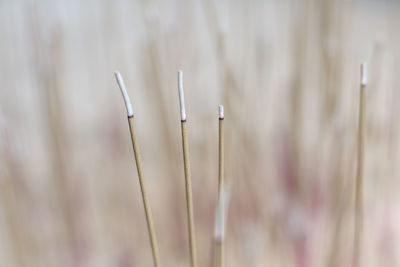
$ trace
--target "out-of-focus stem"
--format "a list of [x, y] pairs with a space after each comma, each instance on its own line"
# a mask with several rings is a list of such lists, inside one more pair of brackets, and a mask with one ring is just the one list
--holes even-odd
[[360, 97], [359, 98], [359, 112], [358, 129], [357, 152], [357, 168], [356, 177], [355, 200], [355, 221], [354, 244], [354, 267], [360, 267], [361, 244], [361, 240], [363, 227], [363, 178], [364, 156], [365, 129], [365, 89], [367, 85], [367, 81], [366, 66], [364, 62], [361, 67]]

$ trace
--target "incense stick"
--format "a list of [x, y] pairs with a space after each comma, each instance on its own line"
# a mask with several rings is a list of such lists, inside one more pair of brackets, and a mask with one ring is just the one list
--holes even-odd
[[224, 254], [223, 250], [223, 234], [217, 234], [217, 228], [221, 228], [220, 223], [222, 222], [218, 222], [218, 218], [220, 221], [224, 215], [217, 212], [223, 211], [221, 200], [222, 189], [222, 185], [224, 181], [224, 124], [224, 108], [222, 104], [219, 107], [219, 150], [218, 167], [219, 165], [218, 174], [218, 204], [217, 209], [215, 231], [216, 231], [215, 236], [215, 255], [216, 259], [215, 266], [218, 267], [223, 267], [223, 258]]
[[219, 108], [219, 161], [218, 184], [218, 189], [220, 192], [221, 185], [223, 181], [224, 177], [224, 109], [223, 105], [220, 105]]
[[158, 248], [154, 226], [152, 216], [145, 184], [144, 182], [143, 171], [140, 149], [139, 149], [136, 131], [134, 117], [131, 103], [128, 95], [126, 89], [122, 76], [119, 72], [115, 72], [115, 76], [123, 97], [125, 104], [127, 112], [128, 120], [130, 131], [131, 138], [137, 169], [138, 175], [142, 196], [143, 203], [145, 211], [146, 218], [148, 230], [151, 246], [153, 259], [155, 267], [159, 267], [159, 263]]
[[361, 244], [361, 240], [363, 227], [363, 177], [364, 155], [365, 129], [365, 89], [367, 85], [367, 76], [366, 65], [365, 63], [361, 65], [360, 97], [359, 100], [359, 117], [358, 124], [357, 163], [356, 181], [355, 196], [355, 221], [354, 244], [354, 267], [360, 267]]
[[186, 123], [186, 114], [184, 101], [183, 84], [183, 77], [182, 71], [178, 71], [178, 86], [180, 105], [181, 128], [182, 136], [183, 155], [184, 165], [185, 180], [186, 194], [187, 216], [188, 223], [189, 241], [190, 257], [191, 263], [191, 267], [197, 267], [196, 254], [196, 250], [195, 231], [193, 211], [192, 192], [190, 167], [189, 152], [187, 132]]

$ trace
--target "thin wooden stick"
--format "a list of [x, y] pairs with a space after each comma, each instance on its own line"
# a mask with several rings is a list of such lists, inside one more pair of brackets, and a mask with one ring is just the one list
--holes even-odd
[[126, 89], [122, 76], [119, 72], [115, 72], [115, 76], [120, 89], [123, 96], [127, 112], [129, 126], [132, 144], [136, 163], [138, 175], [142, 196], [146, 218], [148, 230], [151, 246], [153, 259], [155, 267], [159, 267], [159, 261], [158, 246], [155, 233], [151, 210], [148, 199], [148, 195], [146, 189], [144, 181], [143, 169], [142, 164], [140, 149], [139, 149], [136, 131], [134, 117], [132, 108], [130, 100], [128, 95]]
[[184, 101], [183, 84], [183, 77], [182, 71], [178, 71], [178, 86], [180, 105], [181, 125], [182, 137], [183, 155], [184, 165], [185, 179], [186, 195], [187, 213], [189, 240], [191, 267], [197, 267], [196, 250], [195, 231], [193, 211], [192, 191], [190, 166], [188, 141], [186, 123], [186, 114]]
[[363, 177], [364, 155], [365, 129], [365, 89], [367, 85], [367, 78], [366, 65], [365, 63], [361, 65], [360, 97], [359, 102], [359, 118], [358, 125], [357, 162], [356, 182], [355, 195], [355, 221], [354, 244], [354, 267], [360, 267], [361, 244], [361, 240], [363, 231]]
[[220, 105], [219, 108], [219, 164], [218, 183], [218, 189], [220, 192], [222, 181], [223, 183], [224, 175], [224, 109], [223, 105]]
[[[222, 185], [224, 181], [224, 108], [221, 104], [219, 107], [219, 152], [218, 167], [219, 165], [218, 174], [218, 206], [220, 206], [224, 203], [221, 203], [221, 195]], [[225, 215], [217, 213], [223, 211], [223, 207], [217, 207], [216, 221], [215, 230], [216, 228], [215, 239], [215, 267], [222, 267], [224, 262], [223, 258], [224, 256], [224, 246], [223, 242], [224, 240], [223, 235], [219, 234], [217, 235], [217, 228], [221, 228], [221, 222], [217, 222], [219, 217], [219, 221]]]

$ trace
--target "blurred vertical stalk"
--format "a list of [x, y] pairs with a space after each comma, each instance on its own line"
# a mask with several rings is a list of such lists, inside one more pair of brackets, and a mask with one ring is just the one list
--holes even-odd
[[[65, 100], [61, 96], [63, 68], [64, 66], [64, 33], [57, 19], [50, 33], [46, 33], [43, 20], [40, 12], [40, 8], [36, 5], [28, 14], [32, 18], [29, 25], [31, 34], [33, 53], [33, 67], [37, 75], [38, 88], [42, 90], [41, 94], [43, 110], [43, 115], [46, 120], [48, 142], [49, 148], [49, 164], [52, 174], [50, 183], [53, 183], [56, 203], [48, 203], [51, 207], [56, 209], [57, 214], [54, 218], [60, 222], [55, 226], [61, 226], [61, 230], [57, 229], [61, 234], [63, 239], [62, 242], [66, 244], [67, 251], [59, 249], [57, 253], [64, 254], [68, 254], [67, 260], [71, 260], [71, 265], [79, 267], [85, 265], [89, 257], [88, 253], [91, 246], [88, 239], [89, 231], [90, 227], [85, 227], [90, 222], [82, 218], [82, 214], [87, 214], [87, 202], [84, 200], [86, 195], [85, 188], [83, 180], [73, 180], [70, 174], [74, 168], [68, 162], [71, 150], [69, 149], [67, 135], [68, 129], [65, 122], [67, 117], [63, 105]], [[72, 190], [73, 187], [79, 190]], [[52, 256], [45, 253], [48, 257]]]
[[[14, 166], [12, 157], [6, 149], [3, 153], [0, 154], [4, 166], [0, 166], [1, 169], [3, 169], [4, 173], [2, 173], [0, 180], [0, 198], [5, 214], [7, 225], [9, 230], [8, 233], [10, 242], [10, 246], [14, 257], [15, 266], [23, 267], [27, 264], [25, 255], [22, 235], [24, 234], [19, 219], [20, 219], [19, 212], [17, 193], [17, 189], [14, 184], [13, 180], [19, 178], [18, 169]], [[8, 138], [6, 137], [6, 141], [8, 144]]]
[[7, 221], [9, 230], [10, 246], [12, 250], [16, 266], [22, 267], [26, 266], [24, 263], [25, 256], [24, 258], [23, 247], [21, 241], [21, 236], [17, 213], [17, 209], [16, 202], [17, 202], [14, 188], [8, 176], [0, 183], [0, 188], [1, 198]]
[[[341, 233], [344, 227], [345, 215], [349, 206], [351, 206], [353, 193], [351, 189], [346, 185], [344, 180], [346, 176], [343, 169], [344, 169], [343, 163], [339, 163], [335, 164], [336, 171], [337, 169], [337, 174], [333, 177], [338, 180], [332, 185], [333, 189], [333, 198], [332, 203], [334, 204], [332, 218], [334, 218], [334, 226], [332, 237], [332, 241], [329, 253], [327, 265], [329, 267], [334, 267], [339, 266], [342, 250], [342, 242]], [[344, 157], [344, 153], [337, 153], [343, 157]]]
[[[145, 60], [148, 65], [148, 70], [144, 71], [143, 76], [147, 77], [146, 81], [149, 85], [149, 87], [154, 88], [156, 97], [151, 98], [155, 102], [153, 106], [159, 116], [157, 125], [160, 127], [160, 138], [161, 142], [165, 147], [165, 154], [163, 159], [168, 167], [163, 175], [167, 177], [176, 177], [179, 172], [179, 162], [176, 156], [179, 152], [177, 149], [175, 136], [170, 125], [169, 112], [167, 104], [169, 101], [166, 97], [165, 93], [167, 90], [165, 81], [167, 80], [164, 73], [165, 66], [170, 63], [165, 57], [165, 48], [168, 43], [165, 37], [165, 31], [162, 24], [157, 3], [153, 1], [142, 0], [141, 5], [143, 18], [148, 34], [148, 41], [144, 49]], [[174, 226], [177, 233], [172, 240], [174, 247], [170, 250], [181, 250], [185, 245], [185, 236], [179, 231], [183, 227], [183, 212], [177, 207], [182, 203], [182, 199], [179, 186], [169, 180], [167, 184], [169, 191], [171, 192], [166, 200], [173, 211], [174, 215], [173, 218], [182, 218], [181, 220], [174, 220], [169, 223]], [[151, 76], [147, 75], [151, 72]]]
[[292, 48], [293, 49], [294, 65], [294, 76], [292, 79], [290, 86], [290, 105], [290, 135], [289, 144], [293, 154], [292, 161], [293, 175], [290, 182], [292, 188], [290, 189], [295, 196], [301, 198], [306, 195], [304, 185], [300, 182], [303, 175], [301, 164], [302, 157], [300, 154], [303, 136], [302, 137], [303, 115], [303, 107], [302, 96], [304, 93], [304, 81], [306, 74], [307, 68], [304, 68], [308, 60], [306, 51], [307, 43], [306, 37], [310, 29], [307, 18], [311, 16], [310, 7], [312, 5], [311, 0], [300, 1], [301, 4], [294, 5], [295, 10], [293, 12], [295, 15], [293, 21], [293, 31], [294, 40]]
[[182, 71], [178, 71], [178, 87], [180, 104], [181, 124], [182, 141], [183, 153], [184, 166], [185, 180], [186, 196], [187, 216], [188, 223], [189, 241], [191, 267], [197, 267], [196, 251], [195, 230], [193, 208], [191, 176], [190, 165], [189, 152], [189, 148], [187, 132], [187, 126], [185, 106], [184, 102], [183, 83], [183, 75]]
[[354, 246], [354, 267], [360, 267], [361, 244], [361, 240], [363, 231], [363, 178], [364, 156], [365, 129], [365, 89], [367, 85], [367, 80], [366, 65], [364, 62], [361, 66], [361, 80], [360, 84], [359, 107], [358, 132], [357, 149], [357, 167], [356, 176], [355, 199], [355, 219]]
[[145, 213], [151, 247], [154, 264], [155, 267], [159, 267], [159, 259], [158, 246], [155, 233], [153, 220], [146, 187], [144, 180], [143, 169], [140, 149], [138, 145], [135, 123], [134, 117], [130, 100], [128, 95], [126, 89], [123, 79], [119, 72], [115, 72], [116, 79], [119, 86], [124, 99], [127, 111], [129, 125], [132, 144], [137, 170], [140, 186]]
[[[323, 91], [321, 124], [322, 122], [324, 126], [330, 126], [331, 123], [338, 108], [339, 100], [343, 82], [343, 76], [342, 72], [343, 66], [343, 51], [338, 44], [345, 41], [345, 31], [343, 31], [343, 26], [346, 22], [346, 16], [344, 16], [343, 7], [344, 4], [339, 1], [321, 0], [313, 0], [313, 5], [319, 7], [319, 15], [315, 25], [319, 25], [318, 38], [317, 39], [320, 51], [321, 80], [320, 82], [325, 89]], [[334, 43], [329, 40], [338, 40]]]
[[[239, 136], [238, 138], [244, 139], [244, 135], [245, 135], [243, 127], [240, 127], [240, 123], [237, 118], [240, 117], [234, 115], [237, 110], [233, 108], [234, 100], [242, 98], [239, 96], [236, 98], [238, 91], [238, 87], [235, 82], [233, 74], [228, 62], [226, 52], [226, 34], [219, 21], [216, 4], [214, 0], [203, 1], [205, 12], [206, 20], [208, 23], [209, 31], [214, 42], [215, 47], [216, 59], [218, 66], [219, 73], [218, 78], [221, 91], [221, 98], [225, 103], [224, 109], [229, 114], [231, 114], [231, 118], [237, 120], [230, 125], [235, 128], [226, 135], [226, 162], [227, 166], [226, 170], [229, 177], [231, 159], [233, 158], [229, 152], [231, 148], [231, 140], [234, 133]], [[239, 160], [236, 164], [242, 164], [243, 160]], [[247, 143], [247, 140], [243, 141]]]
[[34, 38], [35, 65], [39, 81], [39, 88], [43, 89], [42, 97], [44, 102], [44, 112], [48, 125], [48, 137], [50, 149], [50, 161], [49, 165], [52, 169], [54, 179], [56, 195], [58, 199], [58, 209], [61, 219], [64, 229], [64, 235], [72, 261], [75, 266], [81, 266], [82, 258], [81, 260], [82, 251], [78, 251], [79, 243], [82, 241], [77, 224], [75, 220], [75, 208], [72, 203], [72, 197], [70, 189], [70, 182], [68, 176], [69, 169], [66, 165], [66, 160], [68, 153], [67, 146], [65, 146], [65, 138], [66, 130], [63, 119], [64, 117], [62, 105], [60, 97], [59, 75], [61, 71], [61, 55], [62, 34], [58, 28], [51, 33], [50, 44], [45, 44], [43, 34], [39, 31], [41, 30], [38, 15], [34, 19], [33, 40]]

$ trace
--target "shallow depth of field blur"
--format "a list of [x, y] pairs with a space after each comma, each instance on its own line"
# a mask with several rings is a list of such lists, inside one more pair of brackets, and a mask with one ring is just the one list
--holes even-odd
[[226, 157], [226, 177], [231, 193], [226, 245], [226, 266], [266, 266], [287, 267], [352, 266], [354, 232], [354, 195], [360, 64], [365, 61], [368, 65], [369, 83], [367, 90], [363, 236], [362, 241], [362, 266], [400, 266], [400, 144], [398, 115], [400, 111], [400, 3], [379, 0], [339, 1], [318, 0], [220, 1], [211, 0], [195, 1], [42, 1], [4, 0], [0, 5], [0, 266], [109, 267], [152, 266], [151, 252], [124, 104], [112, 72], [119, 70], [124, 77], [132, 101], [143, 159], [145, 177], [159, 242], [162, 266], [189, 266], [189, 257], [177, 82], [177, 70], [183, 69], [189, 137], [199, 266], [212, 266], [212, 244], [218, 175], [218, 104], [225, 105]]

